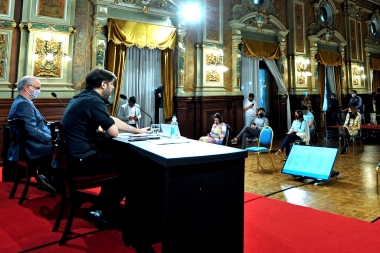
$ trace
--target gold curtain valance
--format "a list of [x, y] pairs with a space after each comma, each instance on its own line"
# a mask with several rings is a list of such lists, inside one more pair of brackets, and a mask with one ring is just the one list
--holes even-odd
[[375, 70], [379, 71], [380, 69], [380, 59], [378, 58], [372, 58], [371, 56], [370, 61], [370, 68], [371, 70]]
[[318, 50], [317, 55], [317, 62], [318, 62], [324, 65], [333, 66], [341, 66], [342, 64], [342, 58], [341, 54], [337, 52], [333, 52], [321, 50]]
[[162, 50], [169, 48], [170, 49], [174, 49], [176, 42], [176, 28], [160, 26], [158, 25], [147, 24], [124, 20], [108, 19], [108, 27], [109, 31], [108, 36], [108, 41], [112, 41], [116, 44], [124, 44], [128, 47], [132, 46], [136, 46], [139, 48], [147, 47], [150, 49], [160, 48], [158, 49]]
[[243, 39], [244, 51], [245, 55], [250, 56], [255, 58], [274, 59], [279, 59], [281, 56], [281, 49], [279, 44], [277, 44], [261, 41], [251, 40], [247, 39]]

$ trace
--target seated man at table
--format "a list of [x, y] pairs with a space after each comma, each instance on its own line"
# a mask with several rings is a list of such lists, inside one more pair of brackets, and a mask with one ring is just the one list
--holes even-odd
[[269, 126], [269, 120], [264, 116], [265, 114], [265, 109], [263, 108], [259, 108], [258, 111], [258, 116], [253, 119], [250, 126], [245, 126], [239, 134], [231, 141], [236, 142], [239, 140], [242, 140], [242, 149], [246, 149], [246, 142], [247, 138], [258, 138], [260, 135], [261, 130], [266, 126]]
[[[112, 92], [116, 81], [116, 77], [112, 72], [102, 69], [95, 69], [86, 76], [86, 88], [72, 98], [65, 111], [62, 120], [63, 129], [68, 152], [67, 157], [68, 168], [73, 175], [93, 175], [111, 172], [118, 172], [120, 176], [119, 181], [103, 186], [100, 192], [98, 202], [92, 207], [92, 211], [87, 215], [99, 225], [120, 224], [123, 213], [120, 203], [126, 195], [125, 186], [125, 166], [120, 166], [126, 157], [121, 158], [109, 153], [110, 152], [102, 138], [113, 138], [118, 136], [120, 130], [133, 133], [146, 133], [149, 128], [144, 128], [138, 129], [127, 124], [117, 118], [110, 116], [107, 109], [106, 103]], [[131, 245], [139, 252], [140, 245]]]
[[[35, 106], [32, 101], [38, 97], [41, 87], [41, 83], [37, 77], [31, 76], [25, 76], [18, 82], [17, 86], [19, 94], [13, 102], [8, 117], [11, 119], [18, 118], [23, 121], [26, 134], [26, 154], [30, 160], [28, 166], [32, 167], [36, 172], [38, 168], [38, 173], [34, 176], [38, 184], [38, 189], [44, 190], [52, 194], [57, 192], [53, 181], [54, 177], [54, 171], [51, 166], [52, 158], [52, 142], [50, 130], [45, 119]], [[8, 151], [8, 159], [11, 161], [19, 161], [20, 151], [19, 143], [12, 143]], [[11, 125], [13, 131], [19, 131], [18, 129], [14, 129]]]

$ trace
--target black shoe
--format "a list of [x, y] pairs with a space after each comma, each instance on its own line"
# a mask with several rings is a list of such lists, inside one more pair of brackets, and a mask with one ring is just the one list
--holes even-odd
[[46, 191], [50, 193], [51, 194], [55, 194], [57, 193], [56, 189], [52, 186], [52, 184], [49, 179], [45, 176], [41, 174], [39, 174], [35, 176], [35, 178], [37, 182], [37, 187], [38, 189]]
[[85, 214], [84, 219], [94, 224], [97, 228], [102, 229], [114, 229], [115, 227], [115, 225], [111, 222], [105, 219], [102, 211], [100, 210], [92, 210], [94, 211], [90, 211]]
[[156, 253], [152, 246], [149, 244], [135, 244], [137, 245], [133, 245], [131, 246], [135, 249], [137, 253]]
[[346, 150], [346, 148], [343, 148], [340, 153], [341, 154], [345, 154]]

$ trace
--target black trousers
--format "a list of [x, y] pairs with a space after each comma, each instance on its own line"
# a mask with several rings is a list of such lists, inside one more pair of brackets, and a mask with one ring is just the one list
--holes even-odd
[[109, 216], [117, 215], [114, 212], [122, 212], [120, 203], [126, 195], [125, 186], [125, 173], [126, 169], [125, 166], [121, 166], [122, 163], [118, 160], [118, 157], [105, 153], [101, 151], [97, 151], [96, 153], [90, 156], [83, 159], [71, 159], [68, 163], [68, 167], [70, 175], [77, 176], [85, 176], [94, 175], [113, 172], [118, 172], [119, 178], [115, 181], [113, 181], [108, 184], [102, 186], [100, 192], [99, 197], [95, 205], [94, 209], [99, 209], [103, 211], [104, 215]]

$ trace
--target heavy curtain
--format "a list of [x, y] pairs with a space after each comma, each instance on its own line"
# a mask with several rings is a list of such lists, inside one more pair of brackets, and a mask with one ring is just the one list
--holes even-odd
[[[109, 45], [115, 44], [116, 45], [123, 45], [127, 47], [135, 46], [139, 48], [143, 48], [146, 47], [150, 49], [173, 50], [176, 45], [176, 35], [177, 31], [176, 28], [170, 27], [166, 27], [157, 25], [140, 23], [131, 21], [124, 20], [108, 19], [108, 37]], [[125, 60], [126, 52], [124, 55], [124, 60], [119, 59], [123, 56], [119, 56], [117, 51], [114, 52], [114, 57], [108, 57], [107, 66], [111, 72], [110, 66], [114, 66], [112, 71], [116, 71], [116, 68], [123, 69], [115, 73], [119, 81], [124, 79]], [[174, 91], [169, 92], [169, 89], [174, 89], [174, 85], [163, 82], [168, 80], [162, 80], [165, 88], [167, 85], [166, 92], [173, 94], [172, 97], [165, 98], [164, 102], [166, 106], [165, 112], [168, 111], [168, 114], [165, 113], [165, 118], [171, 117], [173, 110], [173, 99]], [[171, 57], [171, 62], [167, 61], [162, 70], [165, 73], [169, 73], [174, 74], [172, 70], [174, 67], [173, 57]], [[118, 99], [115, 100], [110, 109], [110, 114], [115, 115], [119, 106]], [[120, 95], [123, 83], [121, 83], [115, 87], [115, 99]], [[110, 55], [110, 51], [116, 49], [108, 46], [108, 52]], [[174, 76], [170, 79], [174, 80]]]
[[372, 84], [371, 82], [372, 87], [372, 91], [376, 92], [377, 88], [380, 87], [380, 59], [371, 57], [370, 60], [370, 69], [372, 72]]
[[116, 85], [114, 91], [114, 96], [112, 105], [109, 107], [109, 111], [110, 115], [115, 116], [117, 112], [117, 108], [118, 103], [115, 103], [115, 101], [119, 101], [118, 99], [121, 93], [121, 89], [123, 81], [124, 72], [125, 66], [125, 61], [127, 54], [127, 47], [123, 44], [116, 44], [111, 41], [108, 44], [108, 54], [107, 69], [115, 74], [117, 77]]
[[174, 87], [174, 70], [173, 66], [174, 58], [174, 50], [173, 50], [166, 49], [161, 51], [161, 70], [162, 68], [161, 75], [162, 73], [161, 78], [163, 84], [163, 106], [164, 110], [165, 122], [167, 122], [171, 121], [174, 109], [173, 107]]
[[341, 105], [341, 73], [342, 57], [340, 53], [321, 50], [318, 50], [317, 54], [318, 70], [318, 86], [321, 99], [320, 102], [320, 107], [323, 108], [324, 97], [326, 80], [326, 66], [333, 66], [334, 68], [335, 81], [337, 94], [336, 94], [339, 102]]
[[258, 58], [271, 59], [273, 60], [278, 59], [281, 57], [281, 49], [279, 44], [277, 44], [261, 41], [252, 40], [246, 39], [242, 39], [242, 43], [244, 47], [244, 51], [245, 55]]

